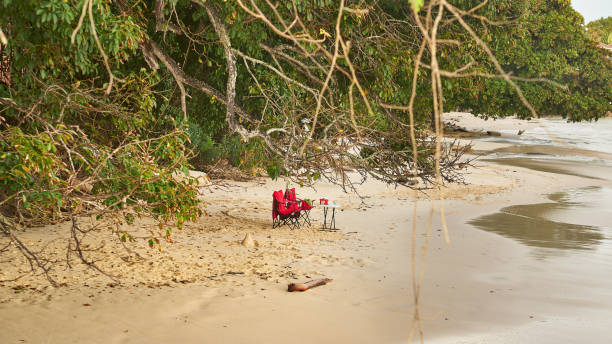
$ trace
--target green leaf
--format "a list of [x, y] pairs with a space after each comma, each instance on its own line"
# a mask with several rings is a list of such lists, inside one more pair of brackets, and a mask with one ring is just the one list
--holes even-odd
[[417, 13], [421, 10], [420, 9], [424, 4], [424, 0], [409, 0], [411, 4], [412, 9]]
[[276, 180], [280, 174], [280, 167], [277, 165], [270, 165], [266, 168], [268, 176], [273, 180]]

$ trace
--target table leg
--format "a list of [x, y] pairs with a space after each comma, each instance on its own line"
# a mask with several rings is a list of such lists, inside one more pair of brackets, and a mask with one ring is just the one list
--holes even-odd
[[328, 208], [324, 207], [323, 210], [324, 214], [324, 218], [323, 229], [326, 229], [327, 228], [326, 225], [327, 212]]

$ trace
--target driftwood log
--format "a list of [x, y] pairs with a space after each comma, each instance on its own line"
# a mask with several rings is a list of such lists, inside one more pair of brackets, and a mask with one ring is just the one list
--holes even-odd
[[300, 283], [292, 283], [288, 285], [288, 292], [301, 291], [305, 291], [311, 288], [312, 288], [330, 283], [333, 279], [325, 278], [321, 278], [323, 279], [318, 279], [310, 281], [307, 282], [302, 284]]

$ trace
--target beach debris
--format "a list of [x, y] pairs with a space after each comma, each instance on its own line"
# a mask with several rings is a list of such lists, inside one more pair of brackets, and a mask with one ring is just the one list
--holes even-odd
[[445, 132], [447, 129], [451, 131], [462, 132], [466, 133], [469, 132], [466, 128], [452, 123], [446, 123]]
[[487, 131], [487, 133], [486, 131], [487, 135], [492, 136], [501, 136], [501, 133], [497, 131]]
[[210, 177], [207, 173], [199, 171], [191, 170], [190, 170], [187, 175], [185, 173], [181, 172], [177, 172], [173, 173], [173, 178], [177, 180], [182, 181], [186, 180], [188, 178], [193, 178], [197, 181], [197, 186], [200, 187], [208, 186], [212, 185], [212, 181]]
[[247, 233], [241, 243], [241, 245], [246, 247], [251, 248], [255, 246], [255, 243], [250, 234], [251, 233]]
[[321, 278], [323, 279], [318, 279], [310, 281], [307, 282], [302, 284], [300, 283], [292, 283], [288, 285], [288, 292], [301, 291], [305, 291], [311, 288], [312, 288], [330, 283], [330, 282], [334, 280], [327, 278]]
[[518, 135], [522, 135], [525, 131], [524, 128], [523, 130], [519, 130], [518, 133]]

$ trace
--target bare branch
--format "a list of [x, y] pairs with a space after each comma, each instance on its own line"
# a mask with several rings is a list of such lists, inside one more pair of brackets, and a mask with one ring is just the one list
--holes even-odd
[[440, 70], [440, 74], [445, 77], [458, 78], [475, 77], [498, 78], [504, 79], [507, 77], [512, 80], [528, 82], [538, 82], [547, 83], [555, 87], [568, 91], [569, 89], [568, 85], [559, 83], [555, 81], [545, 78], [529, 78], [519, 77], [515, 76], [510, 73], [506, 75], [494, 74], [489, 73], [475, 72], [461, 73], [461, 71], [467, 69], [468, 65], [452, 72]]
[[305, 149], [307, 145], [312, 138], [313, 134], [317, 124], [319, 113], [321, 109], [322, 101], [325, 91], [328, 86], [331, 79], [332, 73], [334, 72], [339, 54], [339, 41], [341, 38], [339, 34], [340, 32], [341, 19], [343, 14], [344, 0], [341, 0], [340, 4], [337, 18], [336, 23], [336, 38], [334, 44], [334, 52], [331, 60], [331, 64], [327, 73], [326, 78], [319, 94], [317, 98], [316, 108], [313, 117], [313, 125], [312, 123], [313, 130], [310, 131], [307, 138], [304, 141], [299, 151], [299, 155], [303, 155]]
[[275, 49], [268, 46], [264, 44], [260, 44], [260, 47], [265, 50], [271, 55], [275, 55], [282, 58], [301, 70], [311, 80], [323, 86], [323, 81], [318, 78], [312, 74], [309, 67], [305, 64], [289, 55], [285, 53], [280, 49]]
[[91, 0], [84, 0], [83, 3], [81, 14], [77, 25], [73, 31], [71, 37], [71, 44], [74, 44], [76, 35], [82, 27], [83, 21], [87, 12], [88, 4]]
[[155, 7], [155, 11], [154, 9], [156, 20], [156, 31], [160, 32], [164, 32], [169, 31], [177, 34], [181, 34], [182, 30], [171, 22], [165, 19], [164, 11], [165, 5], [165, 0], [156, 0]]
[[99, 51], [102, 56], [105, 67], [109, 75], [109, 81], [106, 90], [107, 96], [111, 92], [113, 85], [115, 79], [120, 82], [124, 81], [123, 79], [115, 77], [112, 71], [109, 63], [108, 58], [101, 44], [96, 30], [92, 7], [93, 7], [93, 0], [84, 0], [81, 15], [79, 19], [78, 23], [76, 27], [73, 31], [71, 37], [71, 44], [74, 44], [76, 35], [82, 26], [86, 11], [89, 15], [90, 25], [94, 39]]
[[2, 232], [17, 248], [23, 255], [27, 260], [30, 266], [32, 273], [36, 268], [40, 268], [43, 272], [46, 278], [52, 286], [57, 287], [58, 285], [56, 281], [51, 277], [49, 273], [51, 269], [49, 262], [42, 260], [44, 259], [39, 258], [37, 254], [29, 249], [17, 236], [15, 236], [12, 230], [15, 226], [10, 223], [4, 216], [0, 215], [0, 228]]
[[271, 70], [282, 78], [290, 84], [294, 84], [306, 90], [315, 96], [318, 96], [318, 91], [314, 89], [309, 87], [298, 81], [289, 77], [279, 70], [273, 66], [263, 61], [256, 59], [245, 54], [237, 50], [232, 48], [232, 52], [246, 60], [263, 66]]
[[[149, 40], [150, 41], [144, 41], [139, 44], [144, 54], [155, 57], [160, 60], [171, 73], [175, 79], [176, 82], [190, 86], [199, 90], [213, 97], [226, 106], [227, 102], [226, 97], [220, 92], [211, 86], [204, 82], [187, 75], [174, 60], [168, 55], [154, 42]], [[250, 121], [256, 118], [250, 114], [239, 106], [235, 105], [236, 113], [240, 115], [244, 120]]]

